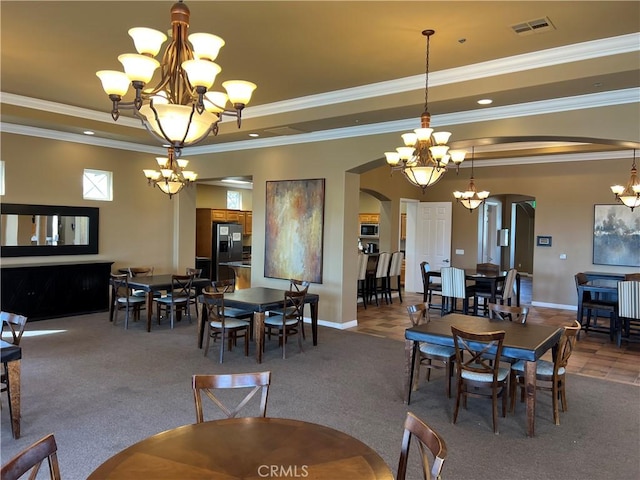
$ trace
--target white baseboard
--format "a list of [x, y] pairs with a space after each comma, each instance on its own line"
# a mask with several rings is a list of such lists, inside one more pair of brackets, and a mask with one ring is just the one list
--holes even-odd
[[532, 306], [537, 307], [551, 308], [567, 310], [577, 311], [577, 306], [573, 305], [569, 305], [557, 304], [542, 302], [533, 301], [531, 304]]
[[[342, 330], [353, 328], [358, 326], [357, 320], [353, 320], [348, 322], [341, 323], [335, 322], [331, 322], [323, 320], [318, 320], [318, 325], [337, 329]], [[305, 317], [303, 321], [307, 324], [311, 324], [311, 318]]]

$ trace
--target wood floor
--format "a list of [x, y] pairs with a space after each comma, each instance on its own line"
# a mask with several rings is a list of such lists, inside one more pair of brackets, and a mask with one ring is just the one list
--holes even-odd
[[[569, 362], [568, 371], [577, 374], [631, 384], [640, 385], [640, 343], [623, 341], [621, 348], [616, 347], [615, 343], [610, 341], [607, 334], [583, 331]], [[422, 302], [422, 294], [403, 294], [403, 302], [400, 303], [396, 292], [393, 297], [393, 304], [387, 305], [381, 301], [379, 306], [368, 304], [366, 310], [360, 301], [357, 306], [358, 326], [350, 330], [372, 335], [400, 340], [404, 340], [404, 330], [412, 325], [405, 308], [409, 305]], [[560, 325], [570, 325], [576, 317], [576, 311], [537, 307], [531, 307], [527, 321], [535, 324]], [[531, 279], [522, 278], [522, 305], [531, 305]], [[439, 312], [431, 309], [431, 318], [439, 318]], [[608, 319], [600, 318], [598, 323], [608, 325]], [[542, 358], [550, 360], [550, 353]]]

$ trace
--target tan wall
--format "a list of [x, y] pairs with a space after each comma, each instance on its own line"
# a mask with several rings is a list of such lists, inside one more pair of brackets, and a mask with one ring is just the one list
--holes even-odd
[[[100, 254], [89, 259], [114, 260], [114, 268], [134, 264], [151, 264], [160, 272], [178, 271], [191, 264], [195, 255], [195, 189], [189, 189], [172, 199], [147, 186], [141, 170], [152, 165], [154, 155], [2, 133], [0, 158], [6, 162], [6, 193], [2, 202], [100, 206]], [[311, 285], [312, 290], [321, 296], [319, 319], [343, 324], [356, 319], [356, 226], [360, 187], [383, 193], [390, 200], [381, 204], [381, 221], [389, 225], [382, 229], [381, 248], [397, 249], [401, 198], [435, 201], [451, 199], [451, 192], [468, 184], [468, 170], [463, 169], [459, 177], [450, 172], [442, 182], [423, 194], [397, 173], [390, 177], [387, 167], [360, 175], [349, 172], [376, 161], [383, 165], [382, 153], [399, 142], [399, 133], [389, 134], [324, 142], [191, 156], [191, 167], [203, 178], [243, 175], [254, 177], [252, 285], [284, 287], [287, 281], [264, 278], [261, 267], [264, 261], [264, 212], [265, 184], [267, 180], [325, 178], [326, 184], [323, 283]], [[545, 303], [567, 305], [576, 304], [572, 275], [581, 270], [626, 271], [624, 267], [604, 267], [591, 265], [591, 235], [594, 203], [612, 203], [609, 185], [627, 180], [631, 160], [478, 168], [476, 174], [478, 184], [495, 194], [520, 193], [535, 197], [538, 203], [536, 214], [536, 234], [553, 235], [553, 247], [534, 252], [534, 300]], [[573, 135], [638, 140], [637, 104], [513, 120], [451, 127], [457, 140], [488, 136], [520, 134]], [[455, 206], [453, 216], [453, 249], [462, 248], [467, 254], [455, 258], [454, 264], [467, 268], [475, 266], [477, 245], [477, 215]], [[90, 202], [82, 200], [81, 181], [83, 167], [114, 171], [114, 202]], [[62, 261], [64, 257], [3, 259], [3, 263]], [[560, 252], [568, 253], [567, 261], [557, 259]], [[77, 256], [66, 258], [77, 261], [88, 258]]]
[[196, 204], [197, 208], [227, 209], [227, 191], [232, 190], [239, 191], [241, 195], [242, 209], [240, 210], [251, 211], [253, 202], [252, 201], [253, 193], [251, 190], [243, 189], [236, 189], [213, 185], [199, 184], [196, 187], [197, 196], [196, 197]]

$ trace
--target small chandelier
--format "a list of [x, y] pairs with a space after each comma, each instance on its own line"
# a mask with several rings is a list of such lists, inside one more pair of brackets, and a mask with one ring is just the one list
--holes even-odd
[[471, 212], [485, 202], [490, 193], [489, 191], [482, 191], [478, 192], [474, 180], [474, 150], [472, 147], [471, 168], [471, 175], [469, 184], [466, 192], [454, 191], [453, 194], [457, 201], [459, 203]]
[[450, 132], [434, 132], [430, 125], [431, 116], [428, 110], [429, 53], [430, 49], [430, 38], [436, 31], [429, 29], [421, 32], [427, 38], [426, 53], [425, 98], [424, 111], [421, 116], [421, 127], [411, 132], [402, 135], [405, 146], [396, 148], [396, 152], [385, 152], [386, 161], [391, 166], [391, 172], [398, 170], [402, 172], [410, 183], [421, 188], [423, 192], [428, 187], [435, 184], [445, 173], [450, 160], [454, 162], [457, 173], [460, 165], [464, 160], [465, 152], [461, 150], [449, 150], [447, 143], [451, 134]]
[[[248, 81], [232, 80], [221, 83], [227, 92], [208, 91], [221, 69], [214, 61], [225, 42], [218, 36], [206, 33], [195, 33], [188, 35], [190, 9], [181, 0], [171, 7], [171, 39], [163, 54], [161, 63], [155, 59], [167, 37], [164, 33], [153, 29], [140, 27], [130, 29], [128, 33], [133, 38], [137, 54], [127, 53], [118, 57], [124, 68], [124, 73], [119, 71], [103, 70], [96, 73], [102, 82], [102, 86], [112, 102], [111, 116], [116, 122], [120, 115], [120, 109], [130, 109], [141, 121], [150, 134], [164, 145], [173, 147], [175, 155], [179, 156], [182, 148], [200, 142], [210, 134], [216, 135], [223, 115], [236, 116], [238, 128], [241, 126], [241, 112], [249, 101], [256, 85]], [[130, 84], [135, 90], [135, 99], [130, 102], [122, 102], [122, 98], [127, 92]], [[159, 66], [161, 74], [158, 83], [153, 86], [148, 85]], [[227, 101], [233, 105], [233, 109], [226, 109]]]
[[190, 161], [185, 159], [177, 158], [174, 147], [168, 147], [168, 157], [155, 157], [160, 170], [147, 169], [143, 170], [150, 186], [156, 186], [170, 198], [181, 191], [185, 186], [189, 186], [196, 180], [197, 176], [196, 172], [184, 170]]
[[634, 148], [633, 155], [633, 160], [630, 178], [626, 186], [616, 185], [610, 187], [615, 196], [616, 199], [623, 204], [628, 207], [633, 211], [635, 207], [640, 207], [640, 180], [637, 175], [636, 160], [636, 151]]

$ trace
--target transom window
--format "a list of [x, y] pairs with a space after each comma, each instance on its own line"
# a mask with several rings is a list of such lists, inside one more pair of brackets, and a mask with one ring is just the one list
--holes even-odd
[[227, 209], [241, 210], [241, 196], [240, 192], [228, 190], [227, 193]]
[[88, 200], [113, 201], [112, 180], [112, 172], [97, 170], [85, 169], [83, 176], [83, 198]]

